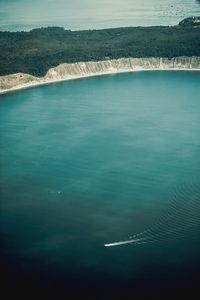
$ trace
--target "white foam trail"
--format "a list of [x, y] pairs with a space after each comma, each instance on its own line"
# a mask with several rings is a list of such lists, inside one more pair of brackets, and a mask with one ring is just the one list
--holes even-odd
[[104, 244], [105, 247], [109, 247], [118, 246], [126, 244], [128, 244], [141, 241], [141, 239], [130, 239], [132, 240], [128, 240], [116, 242], [107, 244]]
[[[168, 211], [165, 215], [161, 216], [160, 219], [148, 228], [139, 233], [129, 236], [129, 239], [127, 240], [104, 244], [105, 247], [110, 247], [117, 246], [134, 243], [136, 245], [161, 241], [164, 240], [170, 240], [174, 239], [183, 238], [190, 232], [190, 236], [200, 230], [200, 218], [199, 211], [200, 207], [198, 205], [200, 204], [199, 199], [199, 186], [195, 189], [190, 187], [186, 190], [185, 186], [184, 186], [177, 190], [173, 198]], [[180, 195], [182, 199], [181, 203], [178, 202]], [[193, 197], [189, 197], [187, 196], [193, 193]]]

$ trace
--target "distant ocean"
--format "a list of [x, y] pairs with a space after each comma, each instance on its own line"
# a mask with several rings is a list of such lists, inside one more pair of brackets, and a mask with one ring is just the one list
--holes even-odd
[[29, 30], [36, 27], [49, 26], [61, 26], [71, 30], [88, 29], [94, 29], [115, 27], [134, 26], [167, 25], [174, 25], [184, 18], [196, 15], [200, 15], [200, 0], [113, 0], [55, 0], [37, 0], [33, 1], [17, 0], [0, 0], [0, 30], [18, 31], [19, 30]]

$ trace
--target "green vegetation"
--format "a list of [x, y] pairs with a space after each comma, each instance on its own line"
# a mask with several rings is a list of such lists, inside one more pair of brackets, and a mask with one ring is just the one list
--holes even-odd
[[76, 31], [64, 30], [64, 28], [54, 27], [35, 29], [28, 32], [0, 32], [0, 75], [5, 75], [20, 72], [27, 73], [38, 76], [44, 76], [49, 68], [54, 67], [61, 63], [67, 62], [88, 61], [95, 61], [109, 59], [114, 59], [124, 57], [163, 57], [192, 56], [200, 56], [200, 18], [189, 18], [179, 23], [179, 25], [172, 27], [154, 26], [156, 27], [136, 27], [98, 30]]

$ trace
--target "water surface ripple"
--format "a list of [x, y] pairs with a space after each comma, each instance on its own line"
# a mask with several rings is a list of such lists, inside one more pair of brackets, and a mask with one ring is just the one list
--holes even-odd
[[[187, 287], [194, 284], [199, 277], [200, 253], [199, 223], [200, 207], [199, 197], [200, 159], [200, 84], [200, 73], [183, 71], [143, 72], [96, 77], [59, 83], [47, 86], [35, 88], [1, 96], [0, 107], [0, 187], [1, 191], [0, 214], [0, 246], [1, 271], [12, 285], [26, 282], [30, 284], [41, 277], [53, 290], [54, 282], [62, 289], [75, 287], [83, 284], [83, 289], [91, 290], [91, 284], [112, 290], [112, 295], [118, 295], [116, 287], [120, 289], [140, 291], [139, 287], [147, 285], [156, 289], [166, 284]], [[120, 247], [103, 247], [106, 243], [135, 239], [135, 243]]]

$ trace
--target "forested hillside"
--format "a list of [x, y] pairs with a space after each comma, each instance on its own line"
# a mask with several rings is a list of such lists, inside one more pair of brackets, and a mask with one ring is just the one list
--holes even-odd
[[67, 62], [88, 61], [94, 61], [125, 57], [163, 57], [192, 56], [200, 56], [200, 18], [190, 18], [181, 22], [178, 26], [170, 27], [136, 27], [98, 30], [76, 31], [64, 30], [64, 28], [54, 27], [35, 29], [28, 32], [0, 32], [0, 75], [5, 75], [20, 72], [27, 73], [38, 76], [44, 76], [49, 68], [56, 66], [61, 63]]

